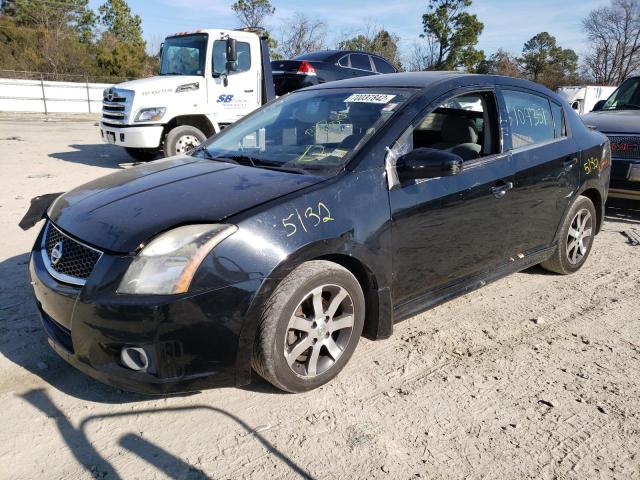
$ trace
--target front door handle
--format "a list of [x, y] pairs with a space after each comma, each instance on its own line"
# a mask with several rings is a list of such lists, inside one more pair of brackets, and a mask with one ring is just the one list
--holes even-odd
[[245, 93], [251, 93], [255, 91], [252, 89], [248, 89], [250, 90], [244, 90]]
[[513, 182], [502, 182], [491, 188], [491, 191], [496, 198], [503, 198], [509, 190], [513, 189], [514, 185], [513, 186]]

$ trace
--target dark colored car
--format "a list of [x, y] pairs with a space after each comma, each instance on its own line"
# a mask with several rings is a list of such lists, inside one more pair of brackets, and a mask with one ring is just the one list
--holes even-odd
[[640, 200], [640, 77], [634, 77], [628, 79], [619, 86], [599, 109], [582, 117], [585, 124], [597, 129], [608, 137], [611, 143], [612, 159], [610, 190], [610, 197], [617, 198]]
[[29, 266], [35, 296], [51, 346], [68, 362], [97, 379], [124, 389], [155, 394], [249, 383], [252, 369], [282, 390], [298, 392], [318, 387], [337, 375], [353, 353], [361, 335], [375, 340], [390, 337], [396, 322], [501, 277], [537, 264], [560, 274], [575, 273], [585, 262], [602, 223], [610, 170], [609, 144], [605, 136], [589, 129], [557, 95], [535, 83], [503, 77], [424, 72], [367, 77], [336, 82], [292, 93], [268, 104], [218, 134], [190, 154], [132, 168], [89, 182], [57, 198], [47, 210], [45, 223], [33, 248]]
[[348, 51], [328, 50], [301, 55], [291, 60], [272, 61], [271, 65], [276, 95], [282, 95], [295, 90], [332, 81], [364, 76], [381, 74], [396, 73], [397, 69], [387, 60], [378, 55], [357, 51]]

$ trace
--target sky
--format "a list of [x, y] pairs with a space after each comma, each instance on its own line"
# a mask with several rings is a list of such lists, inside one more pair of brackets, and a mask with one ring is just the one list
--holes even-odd
[[[553, 34], [563, 48], [573, 48], [579, 55], [586, 50], [584, 35], [581, 30], [581, 21], [592, 9], [609, 4], [609, 0], [474, 0], [471, 10], [483, 22], [485, 27], [478, 45], [488, 55], [502, 48], [514, 54], [519, 54], [525, 41], [543, 30]], [[279, 38], [279, 25], [299, 11], [311, 18], [322, 20], [328, 24], [328, 46], [333, 47], [340, 38], [357, 34], [369, 25], [378, 25], [401, 37], [401, 48], [406, 52], [422, 32], [422, 14], [426, 12], [427, 0], [271, 0], [276, 9], [275, 15], [268, 20], [267, 27]], [[234, 0], [127, 0], [132, 10], [141, 16], [144, 36], [149, 46], [155, 49], [159, 46], [165, 36], [172, 33], [200, 28], [231, 28], [240, 26], [230, 7]], [[90, 0], [90, 5], [96, 9], [102, 0]]]

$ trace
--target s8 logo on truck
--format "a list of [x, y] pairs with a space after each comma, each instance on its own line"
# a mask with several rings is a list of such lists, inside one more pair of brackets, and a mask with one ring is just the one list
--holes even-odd
[[232, 95], [226, 95], [222, 94], [224, 95], [220, 95], [217, 100], [217, 103], [230, 103], [233, 99], [234, 96]]

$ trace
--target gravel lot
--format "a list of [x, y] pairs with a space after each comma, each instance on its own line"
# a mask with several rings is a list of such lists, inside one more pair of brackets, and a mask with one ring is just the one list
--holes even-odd
[[585, 268], [573, 277], [554, 276], [536, 267], [502, 280], [397, 325], [392, 339], [378, 342], [362, 340], [352, 360], [337, 380], [317, 391], [299, 395], [282, 394], [258, 378], [249, 387], [211, 390], [192, 395], [158, 398], [133, 395], [101, 385], [66, 365], [47, 346], [31, 296], [26, 263], [37, 228], [23, 233], [16, 225], [35, 195], [63, 190], [132, 164], [122, 149], [102, 145], [92, 118], [59, 118], [46, 122], [39, 116], [0, 116], [0, 161], [2, 172], [0, 199], [0, 416], [0, 477], [9, 479], [60, 478], [360, 478], [576, 478], [640, 478], [640, 248], [629, 245], [621, 232], [631, 227], [640, 228], [640, 211], [612, 207]]

